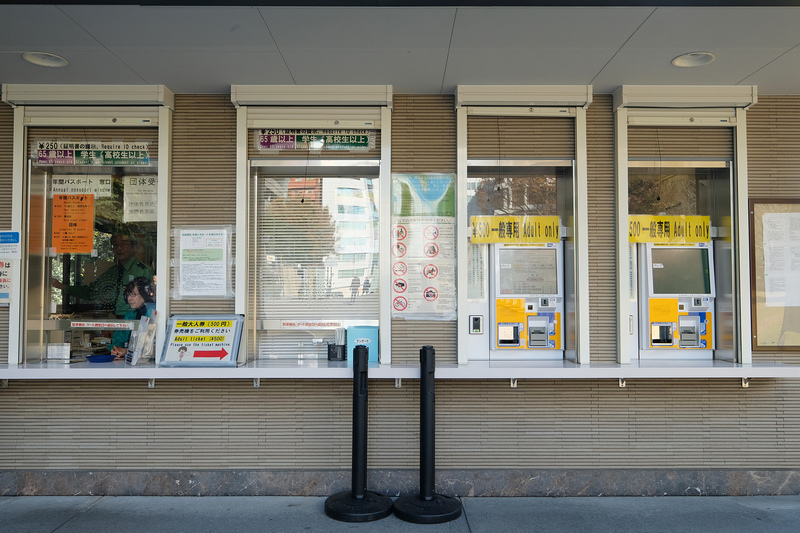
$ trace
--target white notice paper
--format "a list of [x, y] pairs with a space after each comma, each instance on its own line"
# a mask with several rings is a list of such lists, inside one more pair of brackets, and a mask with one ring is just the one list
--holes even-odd
[[797, 281], [800, 274], [800, 213], [765, 213], [763, 217], [764, 276], [766, 297], [765, 302], [766, 307], [800, 307], [800, 285]]
[[181, 297], [228, 297], [230, 284], [229, 277], [229, 257], [228, 230], [221, 229], [188, 229], [180, 230], [179, 244], [180, 248], [179, 291]]

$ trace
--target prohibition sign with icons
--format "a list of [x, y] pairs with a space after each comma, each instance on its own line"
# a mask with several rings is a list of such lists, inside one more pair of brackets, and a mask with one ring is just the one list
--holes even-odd
[[427, 264], [423, 269], [423, 273], [426, 278], [431, 279], [435, 278], [439, 273], [437, 265], [432, 264]]
[[438, 297], [438, 292], [436, 288], [432, 287], [427, 287], [424, 292], [424, 299], [430, 302], [435, 301]]
[[439, 231], [437, 227], [436, 226], [428, 225], [424, 230], [424, 235], [426, 239], [431, 240], [435, 240], [439, 235]]
[[437, 244], [433, 243], [429, 243], [425, 245], [424, 250], [425, 255], [432, 258], [437, 256], [439, 252], [439, 248]]
[[397, 243], [393, 246], [392, 251], [393, 255], [397, 257], [403, 257], [406, 253], [407, 249], [405, 245], [402, 243]]
[[398, 293], [400, 293], [404, 292], [407, 288], [407, 283], [402, 279], [396, 279], [393, 284], [394, 291]]
[[397, 240], [404, 240], [407, 235], [407, 230], [405, 226], [399, 225], [394, 227], [394, 238]]
[[399, 261], [393, 264], [393, 272], [396, 276], [400, 276], [404, 275], [407, 271], [408, 270], [407, 265], [403, 262]]
[[393, 304], [394, 308], [398, 311], [404, 311], [407, 307], [408, 304], [406, 298], [401, 296], [399, 296], [394, 299]]

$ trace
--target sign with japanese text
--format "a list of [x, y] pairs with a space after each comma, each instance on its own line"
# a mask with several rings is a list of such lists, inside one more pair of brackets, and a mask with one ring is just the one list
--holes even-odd
[[558, 216], [472, 216], [471, 221], [471, 240], [472, 244], [493, 243], [518, 244], [545, 243], [554, 243], [560, 241], [560, 220]]
[[292, 129], [261, 129], [255, 131], [256, 139], [256, 149], [262, 150], [367, 150], [375, 147], [375, 130], [314, 130]]
[[20, 232], [16, 231], [0, 231], [0, 258], [9, 259], [21, 259], [21, 251]]
[[176, 228], [178, 260], [176, 266], [178, 272], [177, 289], [177, 298], [191, 297], [198, 298], [232, 298], [230, 256], [231, 227], [197, 227]]
[[671, 244], [706, 243], [711, 241], [710, 230], [710, 217], [706, 216], [674, 215], [629, 215], [629, 242]]
[[92, 194], [95, 198], [112, 196], [112, 181], [111, 176], [60, 175], [54, 175], [51, 181], [51, 194]]
[[75, 253], [86, 254], [91, 253], [93, 246], [94, 220], [94, 194], [58, 194], [53, 196], [52, 223], [52, 247], [56, 253]]
[[6, 306], [10, 304], [10, 298], [12, 279], [12, 265], [10, 261], [0, 259], [0, 306]]
[[133, 330], [133, 323], [129, 322], [119, 322], [97, 321], [71, 321], [70, 326], [74, 328], [101, 329], [120, 330]]
[[392, 184], [392, 246], [391, 250], [392, 278], [392, 314], [393, 318], [444, 320], [455, 319], [456, 300], [455, 279], [455, 240], [454, 191], [455, 177], [451, 174], [394, 174]]
[[168, 334], [159, 364], [163, 366], [236, 366], [244, 315], [174, 315], [170, 319], [167, 329]]
[[73, 141], [36, 141], [35, 145], [36, 151], [37, 164], [41, 166], [148, 166], [150, 162], [147, 142], [111, 142]]
[[157, 221], [158, 197], [157, 195], [158, 183], [157, 177], [153, 175], [147, 176], [128, 176], [124, 178], [124, 208], [123, 219], [125, 223], [134, 222], [153, 221]]

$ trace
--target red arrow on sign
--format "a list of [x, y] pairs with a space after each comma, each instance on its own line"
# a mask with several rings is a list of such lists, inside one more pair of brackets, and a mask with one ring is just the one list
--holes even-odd
[[214, 358], [218, 357], [220, 360], [225, 357], [229, 353], [223, 348], [213, 351], [198, 351], [194, 352], [193, 357], [209, 357]]

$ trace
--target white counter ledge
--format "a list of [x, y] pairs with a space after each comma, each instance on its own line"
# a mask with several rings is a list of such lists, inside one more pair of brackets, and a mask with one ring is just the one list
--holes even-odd
[[[720, 379], [779, 378], [800, 379], [800, 366], [774, 362], [758, 362], [747, 366], [723, 361], [652, 360], [634, 362], [628, 365], [612, 363], [594, 363], [581, 365], [568, 361], [472, 361], [464, 365], [438, 363], [436, 370], [436, 379], [551, 379]], [[330, 362], [326, 360], [256, 360], [234, 368], [216, 367], [159, 367], [152, 365], [126, 366], [124, 362], [97, 363], [79, 362], [51, 362], [14, 365], [0, 364], [0, 381], [16, 380], [157, 379], [352, 379], [352, 367], [350, 362]], [[370, 379], [419, 379], [419, 366], [415, 364], [382, 365], [370, 361], [368, 369]]]

